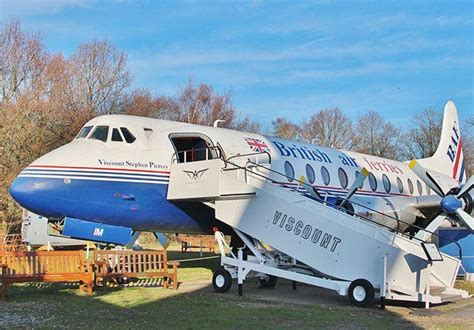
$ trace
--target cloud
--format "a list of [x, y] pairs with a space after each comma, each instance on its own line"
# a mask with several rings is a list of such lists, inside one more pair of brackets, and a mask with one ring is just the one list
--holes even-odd
[[4, 17], [15, 16], [33, 15], [48, 14], [57, 14], [67, 7], [90, 7], [94, 1], [92, 0], [2, 0], [0, 3], [0, 15]]

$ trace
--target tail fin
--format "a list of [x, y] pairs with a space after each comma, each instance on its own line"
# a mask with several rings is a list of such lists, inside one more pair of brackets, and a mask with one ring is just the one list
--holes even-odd
[[464, 182], [466, 177], [465, 173], [463, 152], [462, 147], [463, 143], [459, 126], [458, 116], [455, 104], [449, 100], [445, 106], [442, 127], [441, 138], [437, 149], [432, 157], [419, 160], [422, 165], [429, 169], [434, 170], [451, 177], [460, 182]]

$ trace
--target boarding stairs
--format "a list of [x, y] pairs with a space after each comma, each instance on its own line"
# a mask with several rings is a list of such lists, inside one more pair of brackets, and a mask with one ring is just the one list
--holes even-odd
[[352, 302], [363, 306], [371, 294], [381, 298], [384, 305], [385, 299], [424, 302], [428, 308], [430, 303], [442, 303], [444, 298], [468, 297], [467, 292], [453, 288], [460, 263], [458, 259], [442, 253], [442, 261], [432, 261], [423, 247], [426, 242], [412, 238], [394, 229], [322, 201], [318, 201], [294, 187], [290, 189], [280, 182], [287, 176], [271, 169], [269, 154], [251, 154], [235, 156], [226, 159], [218, 158], [184, 163], [172, 162], [167, 199], [174, 201], [196, 201], [204, 203], [215, 209], [215, 217], [235, 230], [254, 255], [246, 258], [241, 248], [237, 254], [225, 254], [226, 244], [221, 233], [217, 231], [216, 236], [222, 254], [221, 263], [238, 282], [240, 294], [245, 277], [253, 276], [274, 276], [331, 289], [342, 295], [348, 295]]

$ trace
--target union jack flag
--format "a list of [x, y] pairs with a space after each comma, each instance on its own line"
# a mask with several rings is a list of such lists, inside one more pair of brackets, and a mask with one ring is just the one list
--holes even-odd
[[253, 138], [245, 138], [245, 140], [253, 152], [269, 152], [269, 148], [265, 142], [259, 139]]

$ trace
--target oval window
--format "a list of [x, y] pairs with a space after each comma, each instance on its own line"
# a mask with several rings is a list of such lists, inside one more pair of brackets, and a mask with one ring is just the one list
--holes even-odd
[[403, 193], [404, 189], [402, 179], [401, 181], [400, 177], [397, 177], [397, 185], [399, 193]]
[[427, 195], [430, 195], [431, 193], [431, 189], [427, 184], [426, 187]]
[[387, 193], [389, 193], [391, 189], [391, 184], [390, 180], [386, 174], [383, 174], [382, 176], [382, 180], [384, 188]]
[[315, 174], [314, 170], [311, 165], [307, 164], [306, 167], [306, 174], [310, 184], [314, 184], [315, 180]]
[[412, 182], [409, 178], [407, 181], [408, 182], [409, 192], [411, 195], [414, 193], [414, 187]]
[[422, 195], [422, 185], [418, 179], [417, 181], [417, 188], [419, 195]]
[[322, 166], [321, 169], [321, 174], [323, 181], [323, 183], [327, 186], [329, 185], [330, 181], [330, 175], [326, 167]]
[[373, 191], [375, 192], [377, 189], [377, 182], [375, 176], [371, 173], [369, 173], [369, 183], [372, 190]]
[[285, 161], [284, 166], [285, 173], [287, 178], [289, 182], [292, 182], [294, 179], [295, 172], [293, 167], [289, 161]]
[[348, 185], [348, 178], [346, 173], [343, 168], [339, 168], [338, 171], [339, 180], [342, 187], [342, 188], [346, 189]]

